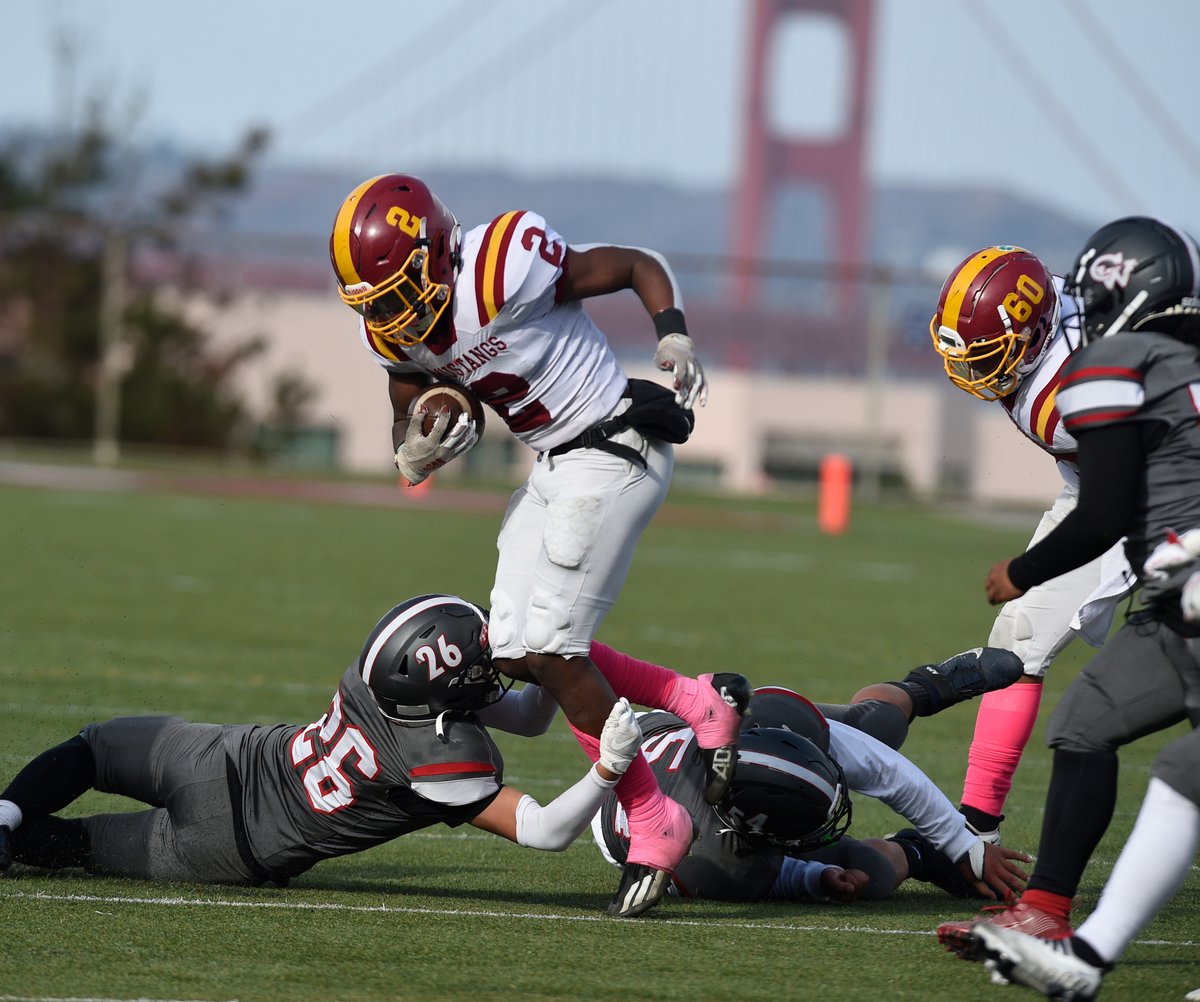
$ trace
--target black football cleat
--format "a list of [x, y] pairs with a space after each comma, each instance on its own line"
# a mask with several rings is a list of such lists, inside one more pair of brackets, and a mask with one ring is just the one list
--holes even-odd
[[631, 918], [639, 916], [656, 906], [666, 895], [671, 883], [671, 872], [642, 864], [628, 863], [623, 866], [620, 883], [616, 893], [607, 910], [609, 915], [619, 918]]
[[[731, 742], [715, 748], [699, 749], [705, 769], [705, 799], [708, 804], [713, 805], [720, 803], [728, 793], [733, 777], [737, 759], [737, 744], [741, 728], [735, 728]], [[698, 678], [707, 678], [718, 696], [736, 711], [739, 718], [744, 715], [752, 693], [748, 679], [741, 674], [722, 672]]]
[[905, 690], [913, 699], [915, 716], [930, 716], [987, 692], [1003, 689], [1019, 680], [1024, 672], [1023, 662], [1015, 653], [1002, 648], [982, 647], [960, 653], [940, 663], [920, 666], [910, 671], [903, 681], [895, 684]]
[[[1005, 815], [992, 816], [961, 806], [959, 809], [966, 819], [966, 827], [984, 842], [992, 844], [1001, 844], [1000, 824], [1005, 820]], [[985, 816], [989, 820], [984, 822]]]
[[0, 872], [7, 870], [10, 867], [13, 860], [11, 838], [11, 829], [5, 825], [0, 825]]
[[656, 866], [646, 863], [628, 862], [622, 867], [621, 878], [615, 895], [608, 907], [608, 914], [620, 918], [634, 918], [655, 907], [666, 895], [672, 883], [672, 871], [689, 853], [699, 833], [692, 817], [680, 803], [668, 797], [665, 802], [668, 813], [672, 815], [661, 832], [648, 837], [640, 844], [642, 850], [651, 850], [654, 856], [662, 865]]

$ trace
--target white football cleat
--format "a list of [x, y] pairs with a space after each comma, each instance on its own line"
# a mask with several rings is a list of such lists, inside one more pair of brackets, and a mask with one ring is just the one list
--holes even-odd
[[1091, 1002], [1098, 994], [1105, 970], [1083, 960], [1074, 953], [1070, 939], [1044, 940], [998, 925], [979, 922], [971, 932], [983, 955], [985, 966], [996, 977], [1034, 989], [1047, 998], [1067, 1002]]

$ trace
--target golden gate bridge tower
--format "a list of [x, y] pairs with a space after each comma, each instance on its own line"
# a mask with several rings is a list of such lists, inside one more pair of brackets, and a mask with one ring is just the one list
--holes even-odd
[[[734, 253], [743, 265], [734, 273], [734, 301], [744, 307], [754, 302], [762, 277], [748, 262], [765, 260], [771, 243], [773, 204], [785, 187], [801, 183], [823, 189], [829, 206], [827, 244], [831, 261], [851, 271], [864, 264], [867, 214], [870, 196], [864, 166], [871, 44], [875, 0], [751, 0], [747, 96], [745, 110], [745, 136], [740, 181], [735, 194]], [[792, 23], [816, 20], [831, 24], [843, 33], [848, 72], [842, 77], [841, 120], [828, 133], [817, 136], [785, 134], [771, 122], [773, 59], [778, 53], [774, 43]], [[837, 282], [836, 301], [848, 310], [856, 300], [852, 281]]]

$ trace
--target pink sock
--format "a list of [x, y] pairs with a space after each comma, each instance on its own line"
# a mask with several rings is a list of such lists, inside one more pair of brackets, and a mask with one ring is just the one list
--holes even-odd
[[[666, 799], [643, 753], [639, 751], [615, 787], [618, 799], [624, 808], [632, 830], [636, 824], [661, 815], [662, 809], [659, 802]], [[599, 761], [599, 739], [585, 733], [568, 723], [574, 736], [592, 762]]]
[[962, 804], [996, 816], [1001, 814], [1023, 751], [1036, 722], [1043, 686], [1039, 683], [1019, 682], [1006, 688], [984, 694], [979, 706], [963, 789]]
[[[644, 864], [660, 869], [673, 870], [691, 844], [691, 822], [687, 811], [663, 793], [653, 772], [640, 750], [615, 788], [617, 798], [626, 814], [630, 836], [630, 846], [627, 862]], [[571, 730], [589, 758], [594, 762], [599, 759], [599, 740], [571, 726]]]
[[734, 742], [740, 725], [740, 717], [712, 688], [707, 674], [693, 679], [668, 668], [634, 658], [593, 640], [589, 657], [605, 677], [618, 697], [623, 696], [638, 705], [671, 712], [687, 723], [694, 730], [699, 748], [717, 748]]
[[599, 739], [583, 732], [577, 728], [568, 721], [568, 725], [573, 734], [580, 745], [591, 762], [595, 763], [599, 761]]
[[630, 702], [647, 707], [675, 712], [671, 704], [676, 682], [681, 676], [668, 668], [634, 658], [598, 642], [593, 641], [590, 650], [590, 658], [607, 680], [617, 696], [629, 698]]

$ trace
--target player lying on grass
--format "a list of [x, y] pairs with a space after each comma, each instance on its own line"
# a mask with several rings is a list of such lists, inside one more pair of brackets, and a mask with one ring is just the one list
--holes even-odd
[[[697, 820], [698, 840], [674, 873], [674, 894], [725, 900], [878, 900], [888, 897], [907, 877], [930, 882], [960, 897], [1009, 898], [1024, 887], [1025, 874], [1018, 864], [1029, 856], [981, 840], [932, 781], [898, 751], [915, 716], [929, 716], [972, 697], [1007, 686], [1022, 676], [1021, 658], [1003, 649], [981, 648], [959, 654], [938, 665], [918, 666], [903, 681], [876, 684], [860, 690], [849, 704], [814, 704], [788, 688], [757, 688], [744, 716], [730, 796], [714, 807], [702, 799], [704, 773], [692, 730], [678, 717], [663, 711], [640, 714], [644, 752], [666, 793], [686, 806]], [[915, 826], [883, 839], [858, 840], [844, 836], [851, 819], [849, 789], [881, 800]], [[604, 857], [619, 864], [629, 843], [621, 804], [607, 796], [592, 828]], [[603, 658], [592, 656], [607, 671], [609, 658], [633, 660], [614, 652]]]
[[[0, 795], [0, 871], [15, 861], [42, 868], [81, 867], [96, 874], [177, 881], [282, 885], [324, 859], [356, 852], [439, 822], [452, 826], [468, 823], [534, 849], [563, 850], [577, 837], [638, 755], [641, 734], [627, 700], [614, 703], [599, 741], [599, 760], [583, 778], [545, 806], [503, 783], [503, 758], [481, 720], [491, 714], [497, 727], [523, 719], [549, 719], [556, 708], [539, 686], [506, 692], [488, 653], [486, 614], [462, 598], [435, 594], [412, 599], [391, 609], [368, 635], [357, 661], [347, 668], [327, 712], [310, 725], [204, 724], [169, 716], [125, 717], [88, 725], [75, 737], [37, 756]], [[742, 676], [691, 678], [657, 675], [657, 702], [687, 716], [725, 758], [731, 757], [739, 722], [738, 711], [712, 683], [750, 689]], [[55, 814], [91, 789], [130, 797], [151, 805], [151, 810], [66, 819]]]

